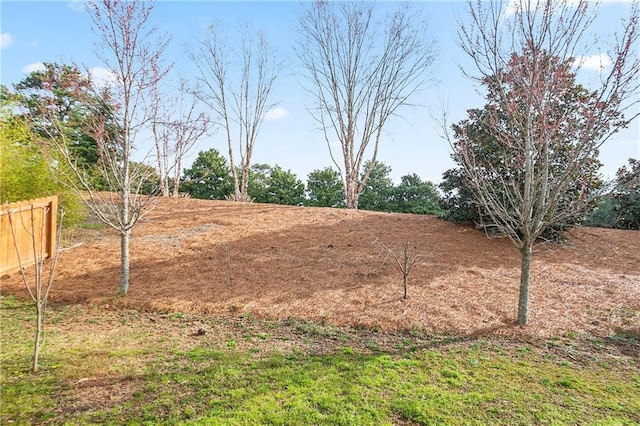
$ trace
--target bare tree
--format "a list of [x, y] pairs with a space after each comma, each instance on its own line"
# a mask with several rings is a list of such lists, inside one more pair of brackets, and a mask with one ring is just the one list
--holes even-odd
[[121, 271], [119, 293], [126, 296], [129, 288], [129, 271], [130, 267], [129, 248], [132, 229], [148, 208], [151, 198], [142, 194], [142, 189], [149, 176], [150, 167], [133, 161], [134, 143], [142, 130], [148, 128], [149, 120], [148, 114], [149, 92], [167, 73], [170, 68], [162, 65], [161, 57], [169, 42], [167, 35], [158, 35], [156, 28], [150, 26], [149, 19], [153, 6], [142, 1], [102, 0], [87, 3], [86, 8], [92, 20], [93, 29], [101, 39], [96, 46], [97, 54], [111, 72], [110, 86], [102, 88], [97, 101], [87, 101], [86, 107], [95, 109], [96, 113], [91, 115], [89, 130], [98, 145], [100, 158], [98, 165], [99, 174], [109, 193], [95, 191], [94, 179], [78, 161], [78, 157], [68, 150], [64, 132], [59, 131], [64, 120], [51, 116], [50, 124], [43, 129], [51, 136], [46, 143], [68, 167], [60, 170], [58, 174], [65, 183], [83, 197], [87, 205], [98, 218], [119, 233], [121, 244]]
[[460, 25], [459, 44], [474, 62], [476, 74], [469, 75], [487, 87], [489, 104], [485, 111], [486, 131], [503, 155], [499, 160], [483, 158], [482, 151], [474, 150], [474, 140], [463, 134], [452, 144], [454, 155], [462, 165], [469, 183], [479, 203], [500, 231], [511, 239], [521, 253], [521, 273], [517, 323], [526, 325], [529, 317], [528, 303], [531, 260], [534, 244], [545, 230], [579, 213], [585, 204], [586, 193], [572, 199], [565, 198], [590, 170], [589, 164], [597, 155], [598, 148], [614, 134], [638, 116], [632, 109], [640, 103], [639, 88], [640, 63], [638, 57], [638, 3], [632, 6], [630, 18], [608, 53], [613, 64], [609, 70], [602, 70], [599, 88], [589, 91], [573, 82], [581, 64], [579, 58], [585, 43], [585, 38], [598, 10], [587, 0], [574, 1], [564, 0], [518, 0], [510, 3], [507, 14], [503, 1], [469, 1], [469, 23]]
[[[110, 113], [93, 115], [88, 121], [87, 133], [92, 135], [98, 146], [99, 159], [95, 168], [87, 167], [75, 153], [69, 149], [70, 142], [63, 130], [63, 123], [51, 113], [48, 125], [44, 130], [46, 138], [32, 128], [30, 133], [48, 156], [55, 170], [54, 177], [75, 193], [98, 219], [119, 233], [121, 245], [121, 272], [119, 290], [121, 295], [127, 295], [129, 284], [129, 243], [133, 227], [152, 205], [153, 198], [144, 191], [145, 184], [151, 183], [153, 168], [143, 163], [124, 160], [124, 152], [131, 154], [131, 144], [127, 150], [124, 144], [123, 132], [117, 121], [109, 119]], [[99, 105], [86, 103], [89, 108], [110, 108], [107, 103], [112, 102], [109, 92], [104, 90]], [[32, 121], [37, 119], [29, 116]]]
[[183, 159], [201, 139], [209, 134], [211, 127], [210, 118], [203, 112], [197, 112], [196, 97], [186, 98], [184, 87], [179, 96], [174, 97], [167, 95], [161, 95], [158, 88], [153, 90], [151, 112], [151, 126], [156, 152], [156, 164], [160, 179], [159, 193], [163, 196], [178, 197], [181, 180]]
[[[230, 166], [234, 185], [233, 200], [238, 201], [249, 201], [248, 189], [249, 175], [253, 151], [261, 125], [267, 112], [274, 106], [268, 103], [270, 95], [280, 67], [275, 55], [262, 32], [252, 36], [246, 30], [242, 32], [239, 52], [235, 51], [226, 41], [217, 27], [211, 25], [207, 38], [203, 39], [198, 48], [191, 56], [199, 71], [198, 86], [195, 91], [196, 95], [213, 110], [226, 134]], [[239, 164], [235, 162], [239, 155]]]
[[385, 261], [389, 256], [393, 257], [396, 266], [398, 270], [402, 275], [403, 279], [403, 299], [408, 299], [408, 291], [409, 275], [413, 267], [416, 263], [424, 258], [424, 256], [420, 254], [412, 256], [409, 255], [410, 242], [406, 242], [403, 247], [402, 256], [399, 256], [394, 249], [385, 244], [380, 237], [367, 228], [360, 222], [360, 225], [364, 231], [374, 238], [371, 244], [379, 248], [381, 252], [380, 254], [385, 256]]
[[[332, 160], [340, 172], [344, 186], [346, 207], [357, 209], [359, 196], [365, 187], [371, 169], [375, 164], [383, 129], [390, 117], [397, 113], [401, 107], [409, 105], [410, 97], [423, 88], [427, 80], [425, 73], [435, 60], [435, 47], [424, 40], [426, 24], [413, 9], [406, 5], [399, 8], [385, 20], [376, 21], [374, 2], [361, 1], [349, 2], [334, 2], [323, 0], [314, 0], [300, 17], [300, 43], [297, 50], [310, 86], [306, 88], [314, 98], [315, 106], [311, 113], [322, 129]], [[342, 160], [340, 165], [333, 153], [331, 144], [336, 138], [340, 144]], [[367, 155], [370, 168], [362, 171], [363, 178], [359, 179]]]
[[[25, 222], [25, 215], [21, 212], [17, 213], [18, 223], [14, 220], [10, 205], [5, 204], [11, 234], [16, 252], [23, 283], [36, 308], [36, 325], [32, 363], [32, 371], [36, 373], [39, 369], [39, 360], [40, 352], [45, 340], [45, 317], [49, 294], [53, 284], [56, 266], [60, 249], [60, 241], [64, 214], [62, 210], [58, 222], [58, 227], [56, 231], [55, 242], [51, 247], [53, 252], [48, 253], [49, 265], [46, 265], [47, 257], [45, 246], [45, 237], [47, 222], [45, 218], [49, 215], [57, 215], [56, 211], [48, 211], [49, 207], [41, 209], [40, 213], [32, 205], [28, 214], [28, 218]], [[27, 275], [25, 262], [20, 255], [20, 245], [16, 233], [28, 235], [34, 263], [34, 270], [32, 279]]]

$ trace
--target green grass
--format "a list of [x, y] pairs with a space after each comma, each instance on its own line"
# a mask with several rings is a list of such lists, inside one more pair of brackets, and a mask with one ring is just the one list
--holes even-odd
[[[201, 339], [189, 335], [174, 315], [135, 315], [130, 311], [116, 312], [84, 307], [52, 307], [48, 313], [53, 319], [42, 356], [42, 371], [36, 375], [29, 372], [31, 307], [25, 302], [2, 296], [2, 331], [0, 423], [31, 424], [39, 423], [94, 424], [294, 425], [477, 424], [594, 424], [628, 425], [640, 423], [640, 374], [638, 370], [637, 341], [622, 340], [636, 355], [606, 357], [608, 341], [597, 342], [602, 351], [564, 359], [556, 341], [553, 345], [531, 345], [503, 340], [428, 339], [422, 336], [368, 335], [361, 339], [350, 330], [296, 321], [281, 323], [252, 321], [248, 330], [245, 318], [240, 326], [224, 323]], [[243, 339], [243, 332], [258, 338]], [[569, 348], [582, 342], [569, 340]], [[128, 318], [125, 323], [118, 321], [119, 315]]]

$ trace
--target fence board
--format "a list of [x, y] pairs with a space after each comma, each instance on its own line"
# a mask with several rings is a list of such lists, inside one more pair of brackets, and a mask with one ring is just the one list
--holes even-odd
[[[35, 236], [35, 246], [39, 257], [50, 258], [55, 251], [57, 224], [57, 196], [50, 197], [23, 201], [0, 206], [0, 273], [12, 271], [19, 268], [21, 261], [23, 267], [31, 265], [35, 262], [33, 236]], [[15, 243], [10, 226], [9, 213], [14, 226], [15, 236]]]

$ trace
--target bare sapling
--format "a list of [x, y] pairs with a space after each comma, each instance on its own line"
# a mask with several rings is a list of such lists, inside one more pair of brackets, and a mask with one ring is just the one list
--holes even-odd
[[201, 139], [211, 134], [212, 123], [209, 116], [202, 112], [197, 111], [196, 97], [189, 98], [185, 93], [184, 88], [181, 89], [181, 95], [174, 97], [160, 93], [159, 88], [155, 87], [152, 90], [152, 104], [150, 109], [151, 121], [151, 128], [156, 154], [156, 165], [160, 180], [159, 195], [164, 196], [179, 197], [179, 191], [183, 168], [182, 164], [184, 159]]
[[[14, 222], [13, 213], [8, 204], [5, 204], [7, 215], [23, 283], [36, 308], [36, 322], [34, 346], [32, 360], [32, 371], [36, 373], [39, 369], [39, 361], [40, 351], [45, 341], [45, 316], [49, 293], [53, 285], [55, 268], [58, 260], [60, 238], [64, 211], [61, 210], [54, 244], [49, 255], [50, 259], [47, 267], [47, 254], [45, 248], [45, 240], [46, 218], [49, 213], [54, 215], [57, 213], [49, 208], [44, 208], [42, 212], [42, 220], [36, 220], [37, 213], [35, 208], [31, 206], [28, 220], [24, 219], [23, 215], [19, 214], [19, 223]], [[28, 236], [33, 256], [34, 263], [33, 268], [34, 276], [30, 277], [26, 271], [26, 260], [21, 258], [17, 233], [18, 225], [22, 228], [21, 232]]]
[[[35, 129], [33, 136], [51, 158], [52, 167], [60, 162], [55, 175], [61, 182], [79, 195], [86, 205], [100, 221], [114, 229], [120, 235], [120, 272], [119, 295], [128, 295], [130, 280], [130, 242], [135, 225], [153, 206], [154, 199], [143, 186], [151, 180], [153, 168], [141, 162], [134, 161], [133, 156], [137, 146], [150, 128], [150, 112], [151, 90], [157, 87], [173, 66], [163, 64], [163, 54], [170, 41], [169, 35], [158, 35], [156, 28], [151, 25], [152, 4], [141, 1], [131, 2], [116, 0], [95, 0], [84, 4], [92, 23], [92, 30], [97, 36], [96, 53], [110, 72], [110, 82], [88, 98], [79, 94], [78, 101], [92, 112], [83, 130], [95, 140], [99, 158], [93, 175], [82, 163], [78, 155], [70, 148], [69, 132], [64, 131], [64, 124], [68, 117], [63, 117], [47, 105], [37, 115], [29, 117]], [[41, 125], [41, 116], [48, 117], [46, 125]], [[103, 182], [96, 186], [96, 180]]]
[[365, 231], [375, 238], [371, 244], [380, 248], [382, 253], [386, 254], [386, 257], [390, 256], [394, 259], [396, 267], [403, 277], [403, 299], [408, 299], [408, 291], [409, 275], [413, 267], [418, 261], [425, 256], [419, 254], [412, 257], [409, 255], [410, 242], [406, 242], [403, 248], [401, 255], [398, 255], [395, 250], [394, 250], [384, 243], [379, 237], [369, 230], [363, 227]]

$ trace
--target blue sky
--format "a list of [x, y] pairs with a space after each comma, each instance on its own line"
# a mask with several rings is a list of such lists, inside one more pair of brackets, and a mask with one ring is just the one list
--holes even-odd
[[[253, 163], [278, 164], [295, 172], [304, 182], [310, 171], [332, 165], [322, 133], [318, 130], [307, 109], [308, 96], [298, 83], [299, 69], [292, 49], [296, 39], [297, 18], [303, 5], [296, 1], [159, 1], [151, 18], [153, 24], [174, 37], [166, 59], [175, 62], [174, 72], [188, 77], [193, 70], [186, 53], [189, 45], [201, 38], [207, 25], [220, 22], [230, 29], [242, 21], [265, 32], [286, 65], [274, 88], [273, 99], [279, 105], [262, 127], [253, 157]], [[394, 181], [409, 173], [416, 173], [425, 179], [439, 183], [443, 171], [452, 167], [448, 143], [439, 137], [440, 131], [432, 116], [440, 114], [442, 101], [448, 105], [450, 122], [456, 122], [466, 117], [465, 110], [483, 106], [483, 99], [472, 82], [465, 78], [459, 68], [469, 65], [468, 60], [454, 41], [458, 20], [465, 20], [466, 3], [461, 1], [422, 1], [413, 6], [422, 9], [429, 23], [426, 34], [435, 40], [439, 53], [432, 72], [434, 83], [413, 100], [418, 106], [402, 110], [386, 127], [378, 158], [391, 167]], [[90, 20], [79, 1], [13, 1], [1, 0], [0, 5], [2, 42], [0, 83], [8, 85], [18, 82], [42, 62], [76, 63], [99, 72], [104, 66], [94, 53], [94, 43], [98, 38], [90, 31]], [[640, 159], [640, 126], [637, 119], [631, 127], [615, 136], [601, 149], [602, 173], [610, 178], [631, 157]], [[609, 35], [629, 8], [629, 2], [603, 2], [593, 30], [602, 35]], [[219, 132], [200, 142], [186, 163], [191, 163], [197, 150], [216, 148], [225, 154], [227, 145]], [[586, 64], [581, 76], [586, 82], [598, 76]], [[585, 55], [599, 57], [605, 52], [594, 45]]]

